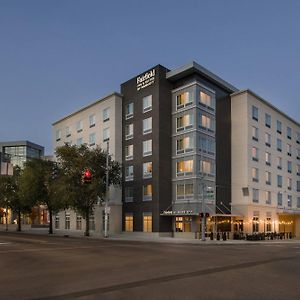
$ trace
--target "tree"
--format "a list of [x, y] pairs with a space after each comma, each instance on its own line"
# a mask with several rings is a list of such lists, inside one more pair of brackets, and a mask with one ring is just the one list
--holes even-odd
[[46, 161], [38, 159], [33, 159], [27, 162], [26, 162], [24, 170], [20, 179], [20, 189], [23, 193], [23, 197], [29, 201], [31, 198], [35, 205], [39, 205], [43, 204], [46, 205], [49, 213], [49, 234], [53, 234], [53, 220], [52, 216], [56, 213], [61, 209], [65, 207], [62, 185], [59, 183], [60, 179], [60, 170], [58, 166], [55, 162], [50, 161]]
[[6, 222], [8, 222], [7, 217], [7, 211], [9, 207], [13, 212], [17, 214], [17, 222], [18, 226], [16, 230], [21, 231], [21, 214], [29, 212], [31, 207], [31, 203], [24, 198], [20, 189], [20, 179], [22, 175], [22, 171], [17, 165], [14, 169], [12, 176], [8, 176], [4, 175], [0, 176], [0, 196], [1, 206], [6, 207]]
[[[89, 237], [89, 224], [90, 216], [97, 201], [98, 197], [104, 199], [106, 192], [106, 159], [108, 154], [99, 147], [93, 149], [89, 148], [85, 145], [81, 145], [80, 147], [73, 145], [65, 145], [56, 149], [56, 154], [60, 163], [64, 176], [66, 192], [63, 194], [67, 196], [66, 200], [70, 205], [70, 206], [81, 214], [85, 220], [86, 226], [85, 235]], [[113, 160], [109, 154], [109, 180], [108, 185], [121, 185], [121, 167], [119, 163]], [[89, 170], [92, 179], [90, 183], [84, 183], [82, 179], [83, 173], [85, 170]]]

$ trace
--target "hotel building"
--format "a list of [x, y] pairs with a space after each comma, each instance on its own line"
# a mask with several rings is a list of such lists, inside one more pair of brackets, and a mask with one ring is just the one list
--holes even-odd
[[[113, 93], [53, 123], [53, 142], [54, 148], [68, 144], [74, 144], [79, 146], [84, 143], [90, 147], [99, 146], [106, 151], [107, 145], [109, 141], [109, 152], [113, 160], [121, 162], [122, 158], [122, 141], [121, 132], [122, 106], [122, 96], [118, 93]], [[111, 209], [109, 220], [109, 232], [114, 234], [122, 232], [122, 211], [121, 188], [111, 187], [109, 191], [109, 205]], [[59, 212], [55, 217], [54, 223], [56, 229], [64, 230], [85, 231], [85, 223], [81, 215], [70, 209]], [[104, 227], [104, 206], [100, 203], [94, 206], [94, 211], [90, 218], [90, 230], [97, 234], [102, 234]]]

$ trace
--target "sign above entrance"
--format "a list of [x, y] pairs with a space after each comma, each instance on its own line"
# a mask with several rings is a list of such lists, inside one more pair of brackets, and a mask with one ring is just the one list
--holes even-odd
[[155, 82], [155, 69], [150, 70], [152, 71], [147, 72], [142, 75], [137, 77], [137, 91], [138, 91], [151, 85]]
[[166, 211], [163, 211], [162, 215], [167, 216], [167, 215], [174, 216], [172, 215], [176, 216], [189, 215], [195, 215], [194, 211], [192, 210], [177, 210], [173, 211], [169, 210], [164, 210]]

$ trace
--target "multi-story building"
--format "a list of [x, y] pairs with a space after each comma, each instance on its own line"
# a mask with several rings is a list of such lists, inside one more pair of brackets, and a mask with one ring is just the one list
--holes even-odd
[[248, 89], [231, 94], [232, 127], [232, 213], [242, 216], [240, 223], [245, 228], [240, 228], [246, 232], [291, 232], [300, 237], [300, 124]]
[[122, 84], [120, 89], [123, 96], [123, 160], [124, 168], [123, 197], [123, 229], [127, 232], [133, 231], [142, 232], [152, 232], [161, 234], [190, 235], [194, 236], [196, 232], [200, 231], [200, 213], [205, 212], [212, 214], [220, 212], [230, 214], [231, 190], [231, 140], [230, 113], [231, 115], [230, 94], [238, 90], [200, 65], [193, 63], [171, 71], [159, 65]]
[[[64, 145], [65, 143], [78, 145], [85, 144], [91, 147], [99, 146], [106, 151], [107, 145], [109, 141], [109, 153], [115, 161], [121, 162], [122, 156], [122, 139], [121, 135], [122, 117], [122, 96], [118, 93], [113, 93], [61, 119], [53, 124], [53, 142], [54, 148]], [[111, 209], [109, 219], [109, 233], [117, 233], [121, 232], [122, 209], [121, 192], [121, 188], [111, 187], [109, 193], [109, 205]], [[85, 227], [82, 216], [78, 214], [74, 211], [69, 209], [58, 213], [55, 217], [54, 223], [56, 229], [67, 230], [77, 230], [84, 231]], [[95, 207], [93, 215], [90, 218], [90, 229], [97, 234], [101, 234], [103, 230], [104, 208], [99, 202]]]

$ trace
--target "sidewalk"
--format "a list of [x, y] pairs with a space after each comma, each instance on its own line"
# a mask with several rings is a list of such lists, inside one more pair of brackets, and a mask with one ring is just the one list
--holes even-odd
[[[208, 237], [205, 242], [198, 239], [175, 238], [169, 237], [164, 237], [142, 236], [135, 236], [125, 233], [108, 237], [109, 240], [122, 241], [144, 242], [163, 243], [185, 244], [204, 245], [243, 245], [248, 244], [252, 245], [257, 244], [267, 244], [271, 245], [276, 244], [300, 244], [300, 240], [295, 239], [277, 240], [254, 241], [236, 240], [227, 240], [225, 241], [221, 240], [219, 241], [215, 240], [211, 241]], [[105, 239], [102, 235], [94, 233], [92, 230], [89, 237], [84, 236], [82, 231], [62, 230], [58, 230], [54, 229], [54, 233], [53, 236], [69, 237], [74, 238]], [[16, 232], [17, 226], [11, 223], [8, 227], [8, 233], [23, 234], [32, 234], [48, 236], [48, 228], [33, 228], [29, 225], [23, 225], [21, 232]], [[6, 228], [4, 224], [0, 224], [0, 232], [6, 232]]]

